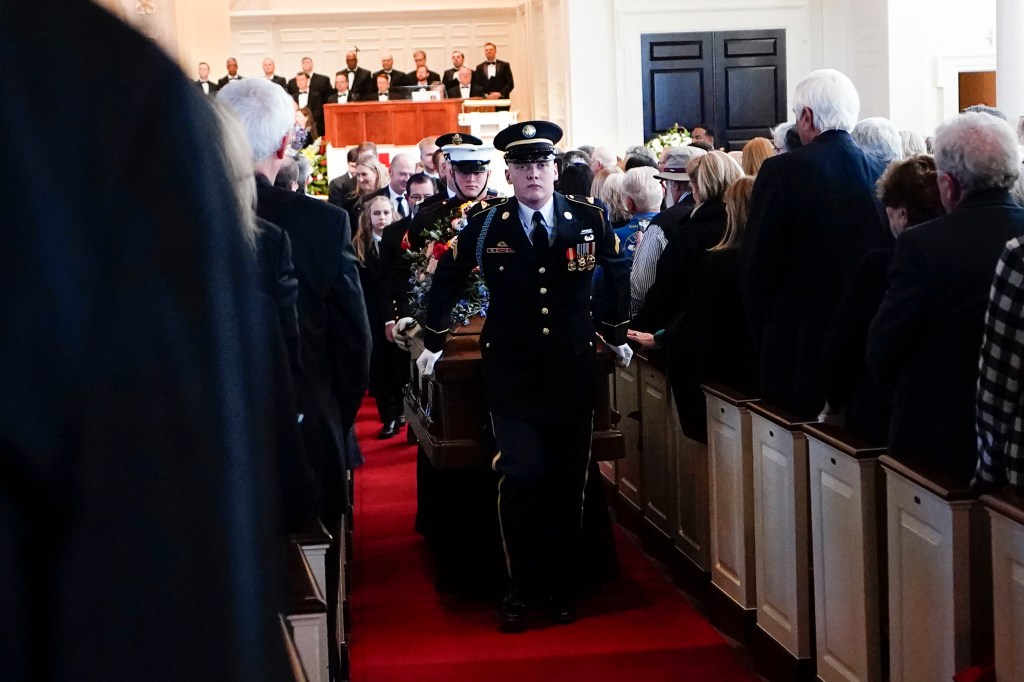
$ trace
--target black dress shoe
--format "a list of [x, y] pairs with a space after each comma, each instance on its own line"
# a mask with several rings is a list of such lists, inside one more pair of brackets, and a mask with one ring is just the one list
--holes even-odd
[[550, 602], [548, 615], [552, 623], [563, 625], [571, 624], [577, 620], [577, 614], [575, 604], [572, 600], [558, 600], [554, 599]]
[[387, 439], [395, 436], [400, 432], [400, 427], [394, 419], [384, 425], [378, 436], [379, 439]]
[[514, 586], [509, 586], [498, 610], [499, 621], [499, 630], [508, 633], [522, 632], [525, 628], [529, 617], [529, 610], [525, 601], [519, 596], [518, 592]]

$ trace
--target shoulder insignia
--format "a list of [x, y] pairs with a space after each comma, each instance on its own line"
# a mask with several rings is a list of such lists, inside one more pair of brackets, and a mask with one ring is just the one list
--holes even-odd
[[487, 201], [481, 201], [480, 204], [481, 209], [485, 209], [488, 208], [488, 204]]
[[598, 208], [594, 203], [593, 197], [579, 197], [575, 195], [566, 195], [566, 199], [578, 204], [594, 208]]

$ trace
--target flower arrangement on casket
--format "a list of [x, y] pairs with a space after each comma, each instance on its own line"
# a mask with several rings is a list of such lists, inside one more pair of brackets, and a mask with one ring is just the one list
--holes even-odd
[[693, 141], [688, 130], [679, 126], [677, 122], [670, 129], [661, 134], [657, 135], [647, 142], [645, 146], [653, 150], [658, 156], [666, 148], [687, 146]]
[[311, 171], [311, 179], [306, 191], [312, 196], [324, 196], [328, 195], [329, 182], [327, 172], [326, 142], [321, 137], [314, 141], [312, 145], [304, 147], [299, 152], [309, 160]]
[[[404, 243], [405, 255], [410, 265], [411, 302], [415, 317], [422, 320], [425, 316], [432, 277], [439, 261], [453, 246], [453, 242], [467, 222], [467, 213], [477, 202], [469, 201], [453, 206], [452, 210], [445, 211], [419, 235], [423, 238], [424, 246], [421, 250], [412, 249], [408, 242]], [[489, 300], [488, 291], [477, 266], [473, 271], [459, 299], [453, 308], [451, 315], [453, 324], [467, 326], [473, 316], [486, 317]]]

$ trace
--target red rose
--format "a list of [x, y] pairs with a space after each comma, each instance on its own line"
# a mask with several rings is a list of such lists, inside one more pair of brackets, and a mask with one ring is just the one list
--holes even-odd
[[445, 253], [450, 249], [444, 242], [439, 242], [434, 244], [432, 255], [436, 260], [440, 260]]

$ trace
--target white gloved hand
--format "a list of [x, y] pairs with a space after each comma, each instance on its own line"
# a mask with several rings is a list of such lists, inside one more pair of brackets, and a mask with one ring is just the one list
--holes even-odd
[[421, 377], [428, 377], [433, 375], [434, 366], [436, 362], [441, 356], [443, 351], [439, 351], [435, 352], [424, 349], [420, 356], [416, 361], [416, 365], [420, 373]]
[[411, 331], [417, 327], [417, 323], [415, 319], [411, 317], [403, 317], [397, 321], [392, 328], [392, 335], [397, 346], [403, 350], [408, 351], [410, 350]]
[[614, 346], [609, 344], [609, 348], [614, 352], [617, 358], [617, 364], [626, 369], [629, 365], [633, 356], [633, 352], [627, 343], [618, 346]]

